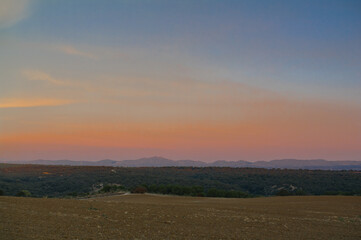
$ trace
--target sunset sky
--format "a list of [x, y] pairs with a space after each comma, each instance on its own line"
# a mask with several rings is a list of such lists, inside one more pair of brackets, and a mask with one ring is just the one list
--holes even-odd
[[361, 160], [361, 1], [306, 1], [238, 1], [186, 0], [178, 1], [138, 0], [110, 1], [80, 0], [75, 1], [51, 0], [0, 0], [0, 160], [68, 159], [72, 160], [131, 159], [153, 156], [161, 156], [173, 159], [189, 159], [206, 161], [223, 160], [268, 160], [285, 158], [343, 160]]

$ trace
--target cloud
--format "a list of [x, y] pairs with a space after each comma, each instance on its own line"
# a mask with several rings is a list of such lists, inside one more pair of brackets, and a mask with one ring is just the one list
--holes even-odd
[[[126, 78], [117, 80], [121, 82], [122, 86], [114, 86], [108, 82], [106, 83], [101, 82], [101, 84], [77, 81], [72, 79], [61, 80], [43, 71], [32, 69], [26, 69], [21, 72], [24, 77], [28, 80], [33, 81], [43, 81], [55, 85], [72, 87], [90, 93], [98, 93], [109, 96], [135, 97], [144, 96], [152, 96], [156, 94], [158, 95], [161, 93], [155, 91], [154, 87], [159, 86], [160, 83], [156, 83], [150, 91], [146, 90], [142, 88], [139, 84], [149, 82], [149, 80], [142, 79]], [[137, 81], [139, 85], [131, 86], [126, 83], [130, 81]], [[113, 86], [106, 87], [107, 84]]]
[[27, 17], [28, 14], [29, 0], [1, 0], [0, 3], [0, 29], [9, 27], [15, 24], [26, 17]]
[[59, 80], [42, 71], [34, 70], [28, 69], [30, 70], [25, 70], [22, 72], [25, 77], [29, 80], [41, 81], [45, 81], [56, 85], [69, 85], [69, 84], [61, 80]]
[[68, 45], [60, 45], [62, 46], [57, 46], [57, 50], [58, 49], [63, 52], [69, 55], [72, 55], [84, 57], [95, 60], [98, 58], [94, 55], [93, 54], [82, 51], [79, 50], [72, 46]]
[[99, 101], [103, 103], [117, 104], [124, 105], [162, 107], [160, 108], [169, 107], [171, 108], [176, 107], [203, 107], [207, 106], [216, 107], [220, 107], [225, 110], [231, 108], [249, 105], [254, 102], [262, 102], [268, 100], [279, 101], [281, 97], [274, 93], [264, 89], [237, 82], [225, 81], [210, 82], [184, 78], [186, 79], [179, 80], [159, 79], [129, 77], [109, 77], [105, 76], [99, 77], [99, 81], [81, 81], [74, 79], [61, 79], [48, 73], [42, 71], [31, 69], [26, 69], [21, 72], [28, 80], [35, 81], [43, 81], [54, 85], [70, 87], [76, 91], [76, 89], [86, 93], [95, 93], [100, 96]]
[[59, 99], [29, 99], [8, 98], [4, 99], [0, 99], [0, 108], [20, 108], [35, 107], [54, 106], [58, 106], [70, 104], [75, 102], [73, 100]]

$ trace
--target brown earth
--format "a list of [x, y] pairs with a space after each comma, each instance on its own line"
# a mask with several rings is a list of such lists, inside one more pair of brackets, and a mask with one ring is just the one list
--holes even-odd
[[0, 239], [4, 240], [9, 239], [361, 239], [361, 197], [331, 196], [275, 197], [262, 198], [242, 199], [201, 198], [154, 195], [132, 195], [114, 196], [84, 200], [68, 199], [45, 199], [10, 197], [0, 197]]

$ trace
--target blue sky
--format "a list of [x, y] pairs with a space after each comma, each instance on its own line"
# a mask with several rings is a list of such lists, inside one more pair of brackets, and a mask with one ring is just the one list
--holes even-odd
[[[231, 80], [239, 81], [239, 73], [264, 79], [254, 84], [267, 84], [271, 87], [288, 86], [292, 91], [302, 90], [302, 85], [313, 86], [319, 91], [324, 88], [332, 90], [342, 88], [349, 89], [360, 87], [361, 37], [361, 4], [357, 1], [104, 1], [49, 1], [45, 2], [37, 1], [31, 6], [28, 18], [7, 31], [20, 37], [43, 41], [64, 42], [74, 44], [85, 44], [98, 46], [148, 48], [166, 48], [185, 53], [206, 64], [215, 65], [227, 72]], [[317, 91], [313, 94], [323, 94]]]
[[4, 30], [5, 34], [10, 34], [39, 41], [55, 41], [68, 43], [118, 47], [128, 46], [144, 48], [157, 48], [166, 47], [176, 49], [200, 59], [200, 61], [209, 62], [233, 71], [241, 70], [251, 75], [258, 75], [276, 78], [288, 78], [282, 82], [291, 82], [321, 85], [335, 85], [339, 87], [359, 87], [361, 54], [360, 42], [361, 36], [361, 3], [357, 1], [83, 1], [35, 1], [29, 8], [29, 17], [18, 23], [13, 28]]

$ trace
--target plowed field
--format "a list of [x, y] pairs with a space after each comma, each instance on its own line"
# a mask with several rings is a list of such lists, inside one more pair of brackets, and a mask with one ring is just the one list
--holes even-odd
[[0, 239], [4, 240], [9, 239], [361, 239], [361, 197], [329, 196], [277, 197], [243, 199], [200, 198], [154, 195], [134, 195], [114, 196], [84, 200], [68, 199], [49, 199], [10, 197], [0, 197]]

